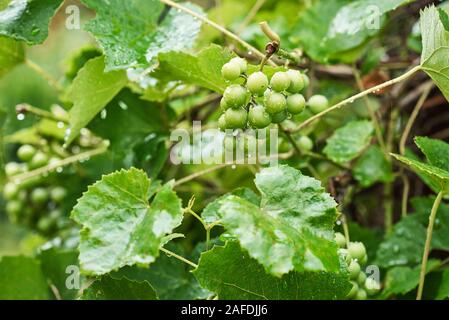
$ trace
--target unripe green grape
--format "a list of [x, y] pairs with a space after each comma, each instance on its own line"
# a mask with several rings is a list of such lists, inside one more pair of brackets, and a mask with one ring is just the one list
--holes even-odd
[[47, 233], [51, 231], [55, 225], [55, 221], [49, 217], [44, 217], [40, 218], [37, 224], [37, 229], [43, 233]]
[[47, 190], [43, 188], [37, 188], [33, 190], [31, 194], [31, 199], [34, 204], [43, 204], [48, 201], [49, 197], [49, 194]]
[[30, 169], [34, 169], [42, 167], [48, 164], [48, 156], [42, 152], [38, 151], [30, 161], [29, 164]]
[[10, 177], [18, 174], [22, 172], [22, 168], [21, 165], [15, 162], [10, 162], [5, 165], [5, 172], [6, 176]]
[[284, 95], [280, 93], [275, 92], [271, 92], [266, 95], [265, 100], [264, 102], [266, 111], [271, 114], [276, 114], [282, 112], [286, 109], [286, 99]]
[[220, 107], [222, 111], [225, 111], [231, 107], [226, 103], [226, 102], [223, 96], [220, 101]]
[[306, 106], [306, 101], [303, 95], [299, 94], [292, 94], [294, 95], [290, 95], [287, 99], [287, 110], [293, 115], [302, 113], [304, 110]]
[[308, 100], [307, 104], [312, 112], [315, 114], [317, 114], [325, 110], [329, 107], [329, 103], [327, 98], [325, 96], [321, 95], [314, 95]]
[[304, 88], [308, 88], [310, 84], [310, 79], [306, 74], [302, 74], [302, 76], [304, 83]]
[[369, 296], [370, 295], [374, 295], [378, 293], [380, 289], [380, 284], [375, 280], [371, 278], [366, 278], [364, 286], [365, 286], [365, 289]]
[[61, 187], [56, 187], [51, 190], [50, 195], [51, 199], [55, 202], [59, 203], [60, 202], [67, 196], [67, 192], [65, 188]]
[[221, 70], [222, 76], [227, 80], [232, 81], [237, 79], [241, 74], [241, 70], [239, 64], [234, 62], [229, 62], [225, 64], [224, 64]]
[[335, 235], [335, 240], [337, 244], [340, 248], [344, 248], [346, 245], [346, 240], [345, 236], [341, 233], [340, 232], [336, 232]]
[[264, 73], [259, 71], [254, 73], [249, 76], [247, 80], [247, 84], [246, 84], [249, 91], [253, 94], [257, 96], [261, 96], [264, 94], [268, 87], [269, 82], [267, 77]]
[[348, 267], [348, 271], [349, 273], [350, 279], [355, 280], [357, 279], [361, 270], [360, 265], [354, 260], [352, 260], [349, 265]]
[[235, 57], [230, 60], [231, 63], [235, 63], [239, 65], [241, 74], [242, 73], [246, 73], [247, 71], [247, 61], [244, 59], [239, 57]]
[[26, 162], [30, 161], [33, 158], [37, 151], [36, 150], [33, 146], [29, 145], [23, 145], [18, 149], [17, 154], [18, 158], [23, 161]]
[[366, 249], [362, 242], [350, 242], [348, 245], [348, 252], [352, 259], [356, 259], [359, 261], [361, 261], [366, 254]]
[[288, 92], [293, 93], [297, 93], [301, 91], [304, 87], [304, 79], [300, 72], [296, 70], [289, 70], [286, 72], [290, 79], [290, 85], [287, 90]]
[[247, 111], [242, 108], [238, 108], [240, 109], [228, 109], [225, 113], [226, 127], [229, 128], [234, 129], [245, 128], [247, 123]]
[[219, 117], [218, 121], [218, 125], [219, 129], [223, 131], [227, 129], [226, 119], [225, 118], [225, 114], [223, 114]]
[[233, 108], [237, 108], [241, 107], [245, 105], [247, 100], [247, 90], [243, 87], [239, 85], [232, 85], [228, 87], [227, 87], [223, 95], [225, 102], [228, 106]]
[[347, 298], [350, 299], [354, 298], [356, 295], [359, 289], [359, 287], [357, 283], [353, 281], [351, 281], [352, 287], [348, 294], [347, 293]]
[[366, 278], [367, 279], [366, 275], [362, 270], [359, 274], [358, 279], [357, 277], [357, 282], [361, 285], [359, 286], [364, 286], [365, 282]]
[[50, 212], [48, 216], [53, 220], [55, 221], [61, 217], [62, 215], [62, 214], [61, 210], [55, 209]]
[[272, 90], [276, 91], [277, 92], [282, 92], [286, 90], [290, 87], [291, 81], [289, 75], [285, 72], [276, 72], [272, 77], [270, 83]]
[[298, 146], [302, 151], [310, 151], [313, 149], [314, 145], [313, 141], [308, 137], [306, 136], [302, 136], [297, 140]]
[[14, 201], [8, 201], [6, 205], [6, 212], [10, 215], [15, 216], [19, 215], [23, 207], [21, 202], [16, 200], [12, 200]]
[[272, 119], [272, 123], [273, 123], [277, 124], [282, 122], [286, 120], [288, 116], [288, 114], [285, 110], [278, 113], [273, 114], [271, 115]]
[[361, 288], [360, 288], [357, 293], [355, 297], [356, 300], [366, 300], [367, 298], [367, 294], [365, 290]]
[[360, 265], [365, 265], [367, 263], [368, 259], [367, 255], [365, 254], [359, 262]]
[[249, 122], [253, 127], [261, 129], [266, 127], [271, 124], [272, 119], [270, 115], [266, 112], [265, 108], [259, 105], [257, 105], [249, 110], [248, 119]]
[[4, 185], [3, 195], [6, 200], [13, 200], [18, 195], [20, 188], [14, 183], [8, 183]]

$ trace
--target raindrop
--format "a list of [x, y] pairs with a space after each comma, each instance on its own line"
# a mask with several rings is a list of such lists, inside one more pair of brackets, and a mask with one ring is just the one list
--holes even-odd
[[58, 167], [57, 169], [56, 167], [56, 172], [58, 173], [62, 173], [63, 172], [63, 168], [62, 167]]
[[63, 129], [65, 126], [66, 125], [62, 122], [59, 122], [58, 121], [57, 126], [59, 129]]
[[252, 55], [254, 53], [252, 51], [248, 51], [248, 55]]
[[101, 119], [104, 119], [102, 120], [106, 119], [107, 115], [107, 110], [105, 109], [103, 109], [100, 114]]
[[33, 27], [31, 31], [31, 33], [34, 37], [35, 36], [40, 33], [40, 28], [36, 27]]
[[21, 113], [20, 112], [17, 116], [17, 118], [19, 121], [23, 121], [25, 118], [25, 114]]
[[341, 225], [342, 222], [339, 220], [337, 220], [336, 223], [337, 225]]

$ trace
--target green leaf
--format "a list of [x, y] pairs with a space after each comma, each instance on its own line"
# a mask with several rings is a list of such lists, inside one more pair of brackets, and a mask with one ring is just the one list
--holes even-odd
[[13, 257], [3, 257], [0, 262], [0, 300], [43, 300], [50, 299], [50, 289], [42, 272], [39, 261], [32, 258], [21, 256], [15, 256]]
[[71, 300], [76, 298], [78, 291], [76, 288], [67, 288], [66, 281], [69, 275], [66, 271], [69, 266], [78, 266], [78, 252], [74, 250], [53, 248], [40, 252], [38, 257], [41, 263], [42, 270], [45, 276], [49, 279], [50, 283], [56, 287], [62, 299], [67, 300]]
[[247, 252], [243, 251], [236, 242], [228, 242], [224, 247], [216, 246], [211, 250], [201, 254], [198, 268], [193, 273], [203, 287], [215, 292], [219, 299], [228, 300], [320, 300], [343, 299], [351, 287], [345, 274], [340, 274], [321, 272], [291, 272], [280, 278], [274, 277], [266, 273], [263, 267], [254, 259], [249, 256]]
[[449, 270], [447, 267], [443, 272], [442, 278], [440, 282], [440, 286], [439, 286], [436, 299], [445, 299], [449, 298]]
[[81, 299], [86, 300], [157, 300], [158, 298], [152, 286], [147, 282], [139, 282], [126, 279], [114, 279], [109, 276], [105, 276], [94, 282], [86, 289], [84, 291]]
[[147, 265], [155, 261], [159, 253], [159, 248], [165, 236], [171, 233], [173, 229], [180, 225], [183, 217], [180, 199], [176, 195], [171, 189], [170, 185], [165, 185], [158, 190], [150, 206], [148, 200], [156, 191], [151, 182], [143, 171], [132, 168], [128, 170], [122, 170], [103, 177], [100, 181], [89, 187], [87, 192], [80, 198], [72, 213], [72, 218], [83, 226], [79, 247], [81, 272], [91, 275], [101, 275], [128, 265]]
[[[318, 180], [302, 175], [299, 171], [286, 166], [263, 169], [256, 177], [255, 183], [262, 196], [260, 206], [234, 195], [218, 199], [219, 204], [218, 217], [228, 232], [239, 240], [241, 246], [248, 251], [249, 255], [262, 264], [269, 273], [278, 276], [285, 274], [292, 270], [299, 271], [325, 271], [338, 272], [340, 266], [336, 243], [333, 238], [333, 228], [337, 215], [335, 201], [325, 191]], [[211, 218], [208, 212], [203, 213], [203, 217], [210, 222], [215, 216], [214, 211], [210, 211], [214, 214]]]
[[70, 117], [70, 133], [67, 139], [67, 143], [71, 143], [78, 135], [81, 129], [87, 125], [122, 89], [127, 83], [127, 77], [125, 71], [113, 71], [106, 73], [104, 71], [104, 57], [98, 57], [87, 62], [79, 72], [68, 91], [67, 98], [74, 104], [69, 113]]
[[51, 19], [62, 4], [63, 0], [15, 0], [10, 2], [9, 6], [2, 11], [0, 11], [0, 34], [14, 39], [24, 41], [29, 45], [42, 44], [48, 36], [48, 27]]
[[358, 159], [353, 168], [353, 174], [355, 179], [359, 182], [362, 187], [369, 187], [378, 182], [384, 182], [384, 183], [393, 181], [394, 178], [392, 170], [391, 164], [386, 158], [379, 146], [373, 145], [368, 148], [368, 150]]
[[[413, 268], [402, 266], [392, 268], [388, 271], [385, 280], [385, 288], [381, 294], [381, 299], [386, 299], [390, 296], [394, 294], [401, 294], [403, 295], [413, 290], [418, 286], [421, 266], [417, 266]], [[427, 264], [427, 270], [426, 274], [430, 272], [441, 264], [439, 260], [429, 260]]]
[[374, 131], [373, 124], [369, 121], [361, 120], [363, 121], [351, 121], [343, 127], [336, 130], [332, 136], [327, 140], [326, 145], [323, 151], [328, 158], [338, 163], [343, 163], [351, 161], [361, 154], [369, 145]]
[[448, 172], [437, 167], [406, 157], [394, 154], [392, 156], [409, 167], [413, 171], [418, 174], [421, 174], [427, 177], [433, 185], [437, 186], [441, 190], [448, 192], [449, 190], [449, 172]]
[[[434, 197], [426, 198], [415, 198], [411, 201], [416, 213], [408, 215], [402, 219], [395, 225], [392, 233], [381, 243], [377, 252], [376, 263], [380, 266], [386, 268], [402, 265], [409, 265], [413, 266], [419, 264], [421, 260], [426, 237], [426, 231], [428, 223], [428, 218], [434, 201]], [[449, 252], [449, 241], [447, 237], [449, 230], [449, 206], [443, 203], [438, 210], [433, 233], [431, 245], [431, 249], [444, 250]]]
[[426, 157], [430, 164], [448, 172], [449, 172], [449, 144], [441, 140], [426, 138], [428, 137], [415, 137], [415, 142], [416, 144]]
[[445, 10], [441, 8], [438, 8], [438, 11], [441, 23], [442, 23], [446, 31], [449, 31], [449, 17]]
[[421, 67], [434, 81], [448, 101], [449, 99], [449, 70], [447, 67], [447, 57], [449, 54], [449, 32], [446, 31], [435, 6], [426, 7], [421, 13], [421, 18], [420, 23], [421, 27], [423, 48], [421, 59]]
[[[141, 268], [136, 266], [123, 268], [110, 276], [116, 279], [125, 278], [139, 282], [146, 281], [152, 285], [156, 292], [158, 297], [162, 300], [184, 300], [205, 299], [210, 296], [210, 292], [200, 287], [199, 283], [190, 271], [191, 267], [172, 257], [163, 254], [148, 268]], [[178, 245], [168, 244], [166, 248], [182, 256], [186, 256], [185, 251]]]
[[153, 74], [154, 77], [164, 81], [182, 81], [186, 83], [200, 86], [221, 93], [223, 92], [227, 85], [226, 81], [221, 74], [221, 69], [223, 65], [231, 59], [232, 55], [228, 50], [216, 45], [212, 45], [200, 51], [197, 55], [180, 52], [163, 53], [159, 55], [159, 66]]
[[[155, 0], [130, 0], [126, 1], [116, 0], [82, 0], [88, 7], [96, 11], [97, 17], [86, 25], [86, 29], [94, 35], [103, 49], [106, 56], [106, 71], [139, 67], [146, 68], [159, 53], [178, 50], [182, 50], [193, 47], [196, 37], [200, 30], [202, 22], [183, 12], [172, 9], [165, 15], [161, 17], [164, 7], [161, 1]], [[189, 8], [201, 13], [201, 9], [191, 4], [186, 4]]]
[[10, 71], [16, 66], [24, 61], [25, 57], [25, 52], [22, 44], [12, 39], [5, 38], [0, 36], [0, 78], [6, 74]]

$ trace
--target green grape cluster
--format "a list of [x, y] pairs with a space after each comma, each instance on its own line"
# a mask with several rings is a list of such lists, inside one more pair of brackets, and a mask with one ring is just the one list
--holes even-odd
[[25, 225], [40, 232], [45, 235], [49, 235], [56, 230], [63, 220], [63, 215], [60, 207], [67, 195], [67, 189], [61, 186], [47, 183], [45, 178], [41, 176], [37, 176], [27, 179], [22, 182], [14, 182], [14, 178], [18, 176], [60, 160], [61, 159], [47, 150], [41, 150], [29, 144], [25, 144], [20, 147], [17, 152], [17, 158], [22, 162], [10, 162], [5, 165], [5, 173], [10, 182], [6, 183], [3, 190], [3, 196], [6, 201], [6, 211], [9, 217], [12, 222]]
[[379, 290], [379, 284], [374, 279], [367, 277], [365, 273], [362, 269], [367, 263], [368, 259], [365, 246], [362, 242], [350, 242], [347, 244], [344, 234], [336, 232], [335, 239], [340, 248], [340, 252], [344, 258], [347, 264], [347, 268], [352, 286], [352, 287], [347, 297], [348, 299], [365, 300], [370, 296], [375, 295]]
[[[312, 113], [318, 113], [328, 108], [329, 104], [326, 97], [319, 95], [312, 96], [307, 102], [301, 92], [309, 85], [309, 80], [307, 76], [299, 71], [291, 69], [287, 71], [274, 73], [270, 80], [268, 75], [262, 71], [258, 71], [248, 74], [248, 64], [246, 60], [238, 57], [232, 59], [221, 68], [222, 75], [227, 81], [234, 82], [225, 89], [223, 96], [220, 103], [222, 113], [219, 119], [218, 123], [220, 130], [233, 129], [244, 129], [248, 128], [261, 129], [268, 127], [272, 123], [276, 124], [280, 123], [294, 115], [301, 114], [308, 107]], [[243, 84], [234, 83], [240, 78], [246, 79]]]

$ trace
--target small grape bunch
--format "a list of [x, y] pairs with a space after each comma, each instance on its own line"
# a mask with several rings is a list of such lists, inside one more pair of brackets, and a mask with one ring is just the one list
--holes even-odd
[[272, 124], [276, 124], [280, 123], [294, 115], [301, 114], [308, 105], [313, 113], [318, 113], [328, 108], [328, 104], [327, 100], [324, 96], [318, 95], [311, 97], [308, 102], [300, 92], [307, 86], [309, 81], [306, 75], [302, 74], [300, 71], [291, 69], [284, 72], [277, 72], [272, 75], [271, 79], [262, 71], [257, 71], [247, 75], [248, 67], [247, 61], [241, 58], [237, 57], [232, 59], [221, 68], [222, 75], [227, 81], [234, 82], [240, 78], [245, 78], [244, 85], [234, 83], [230, 85], [225, 89], [220, 105], [223, 112], [218, 121], [219, 128], [223, 131], [227, 129], [245, 129], [249, 127], [256, 129], [262, 129], [267, 127]]
[[5, 165], [5, 173], [10, 182], [6, 183], [3, 189], [3, 196], [6, 201], [6, 211], [11, 221], [14, 223], [25, 225], [39, 232], [44, 235], [51, 235], [65, 221], [60, 207], [67, 195], [67, 190], [63, 187], [49, 182], [52, 180], [47, 177], [37, 176], [32, 177], [19, 182], [14, 178], [33, 170], [43, 167], [54, 161], [59, 161], [59, 158], [47, 150], [40, 150], [34, 146], [27, 144], [20, 146], [17, 152], [17, 158], [22, 162], [10, 162]]
[[338, 232], [335, 234], [335, 239], [340, 249], [339, 251], [347, 264], [347, 268], [352, 287], [347, 296], [348, 299], [361, 300], [366, 300], [370, 296], [376, 295], [380, 289], [379, 283], [375, 280], [367, 276], [361, 268], [366, 265], [368, 258], [364, 244], [360, 242], [351, 242], [347, 243], [344, 235]]

